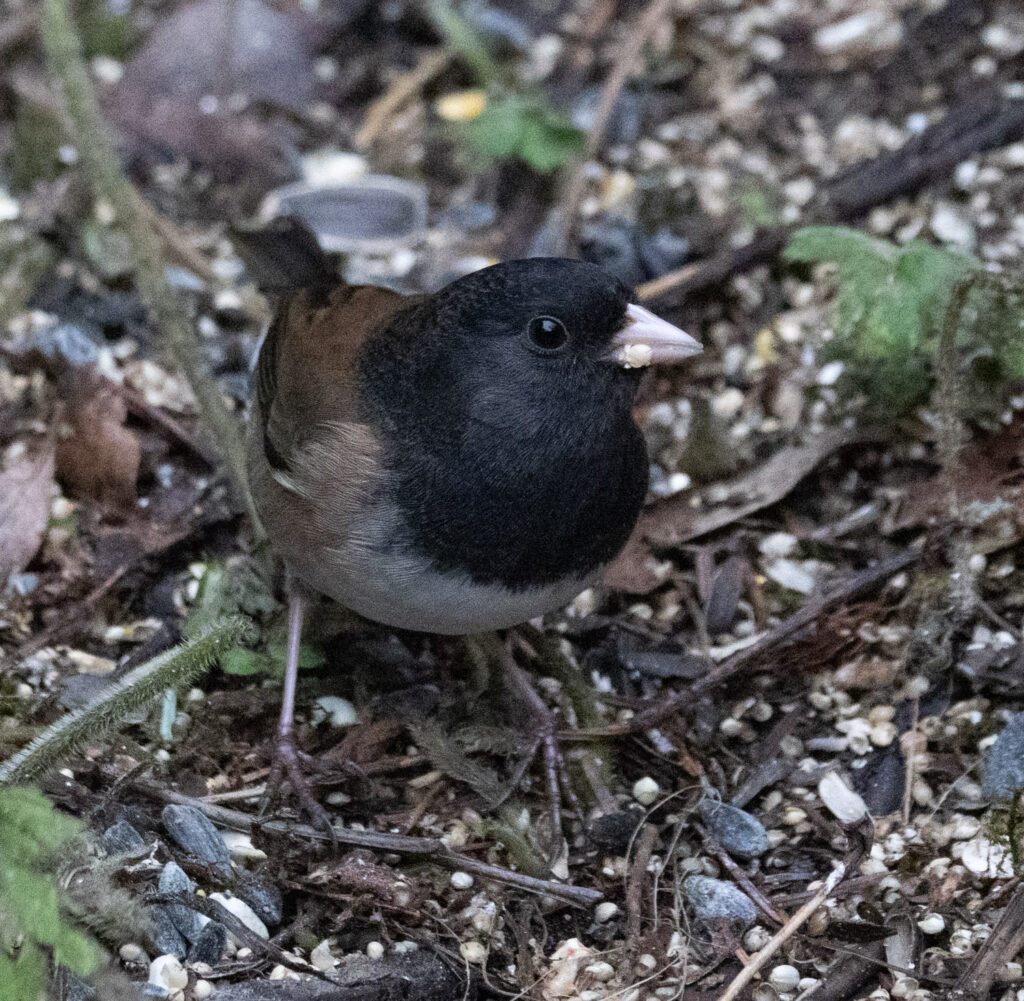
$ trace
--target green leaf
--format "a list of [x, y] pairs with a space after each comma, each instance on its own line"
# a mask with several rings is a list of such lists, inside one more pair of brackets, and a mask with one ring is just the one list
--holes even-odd
[[518, 158], [543, 174], [559, 167], [582, 150], [585, 136], [561, 115], [538, 99], [519, 96], [489, 99], [486, 109], [478, 116], [462, 125], [468, 144], [479, 153], [492, 158]]
[[29, 942], [21, 946], [17, 959], [12, 959], [0, 951], [0, 1001], [44, 1001], [45, 997], [47, 976], [47, 961], [45, 956]]

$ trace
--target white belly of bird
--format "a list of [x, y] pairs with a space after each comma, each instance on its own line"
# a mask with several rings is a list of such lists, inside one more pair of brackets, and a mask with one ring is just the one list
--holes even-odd
[[554, 584], [513, 591], [499, 584], [474, 582], [467, 574], [438, 570], [429, 561], [396, 547], [391, 541], [399, 537], [393, 512], [378, 512], [376, 517], [363, 519], [361, 535], [349, 538], [340, 549], [324, 548], [315, 562], [290, 561], [291, 568], [303, 582], [368, 619], [398, 628], [444, 634], [466, 634], [509, 627], [563, 607], [598, 579], [602, 568], [586, 577], [563, 580]]

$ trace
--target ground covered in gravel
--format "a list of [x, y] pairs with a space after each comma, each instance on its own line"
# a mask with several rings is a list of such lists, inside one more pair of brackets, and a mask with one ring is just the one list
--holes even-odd
[[[1017, 278], [1024, 252], [1024, 20], [1017, 4], [963, 0], [710, 0], [477, 2], [460, 8], [469, 44], [444, 31], [446, 5], [349, 0], [274, 7], [255, 0], [79, 5], [91, 75], [166, 258], [166, 276], [233, 411], [244, 418], [249, 365], [269, 309], [230, 242], [228, 227], [286, 211], [303, 215], [353, 280], [427, 290], [499, 258], [564, 252], [598, 262], [635, 286], [644, 304], [700, 337], [705, 353], [684, 371], [647, 376], [639, 412], [652, 454], [651, 493], [635, 537], [606, 580], [563, 611], [501, 640], [556, 715], [569, 775], [556, 831], [541, 760], [532, 760], [530, 712], [511, 698], [492, 659], [458, 640], [385, 631], [323, 603], [306, 636], [299, 696], [300, 746], [315, 759], [317, 794], [338, 827], [333, 845], [287, 801], [260, 815], [279, 700], [284, 628], [280, 575], [227, 487], [189, 389], [136, 291], [137, 254], [111, 205], [88, 194], [60, 95], [41, 61], [35, 5], [0, 0], [0, 579], [0, 756], [6, 756], [204, 621], [241, 610], [258, 628], [214, 669], [88, 740], [41, 781], [45, 793], [88, 826], [60, 866], [65, 907], [110, 956], [93, 984], [56, 970], [54, 991], [64, 998], [387, 999], [536, 998], [545, 1000], [1024, 998], [1024, 899], [1019, 800], [1024, 783], [1024, 576], [1017, 562], [1024, 536], [1024, 395], [1013, 380], [952, 397], [963, 450], [943, 446], [950, 418], [930, 393], [897, 411], [876, 406], [897, 366], [850, 392], [851, 363], [834, 352], [842, 306], [833, 269], [788, 261], [782, 252], [796, 227], [839, 222], [903, 248], [915, 240], [973, 255], [992, 274]], [[494, 138], [522, 130], [510, 149]]]

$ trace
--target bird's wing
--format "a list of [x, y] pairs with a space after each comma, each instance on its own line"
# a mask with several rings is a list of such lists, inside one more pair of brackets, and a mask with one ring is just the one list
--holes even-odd
[[333, 429], [357, 422], [357, 357], [363, 342], [407, 304], [407, 298], [393, 291], [370, 286], [337, 285], [329, 290], [307, 289], [282, 302], [262, 346], [255, 373], [256, 418], [260, 421], [263, 448], [271, 468], [287, 476], [295, 475], [298, 454], [331, 436]]

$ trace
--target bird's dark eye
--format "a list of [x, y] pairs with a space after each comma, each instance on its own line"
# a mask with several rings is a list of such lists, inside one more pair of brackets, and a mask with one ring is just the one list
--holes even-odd
[[540, 316], [531, 320], [527, 329], [527, 336], [530, 343], [534, 348], [546, 353], [556, 352], [565, 347], [569, 339], [567, 330], [562, 322], [549, 316]]

